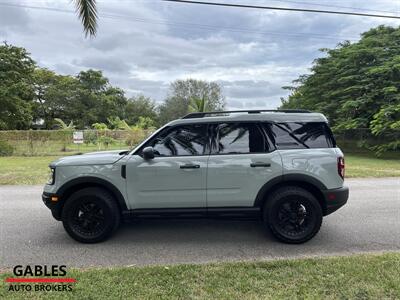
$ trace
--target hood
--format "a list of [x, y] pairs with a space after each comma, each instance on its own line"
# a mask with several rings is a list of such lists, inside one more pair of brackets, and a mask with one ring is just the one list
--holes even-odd
[[115, 150], [111, 151], [103, 151], [87, 153], [79, 155], [67, 156], [54, 161], [49, 165], [53, 167], [62, 166], [72, 166], [93, 165], [97, 165], [112, 164], [116, 162], [130, 152], [127, 150]]

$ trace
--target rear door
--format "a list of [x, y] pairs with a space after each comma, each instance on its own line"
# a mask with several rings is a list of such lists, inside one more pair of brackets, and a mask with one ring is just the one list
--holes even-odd
[[237, 122], [231, 123], [222, 123], [214, 124], [211, 131], [213, 136], [212, 151], [208, 161], [207, 178], [207, 207], [250, 207], [254, 205], [257, 194], [263, 185], [271, 179], [276, 177], [282, 175], [282, 167], [280, 155], [270, 143], [267, 136], [264, 131], [258, 123]]

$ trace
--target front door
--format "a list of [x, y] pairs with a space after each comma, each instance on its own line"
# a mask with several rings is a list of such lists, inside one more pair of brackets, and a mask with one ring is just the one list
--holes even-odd
[[138, 155], [133, 155], [127, 164], [127, 191], [131, 209], [146, 208], [206, 208], [206, 187], [207, 165], [209, 150], [206, 124], [192, 124], [190, 125], [180, 125], [162, 130], [159, 134], [151, 139], [144, 147], [153, 146], [156, 155], [154, 159], [146, 160], [138, 153]]

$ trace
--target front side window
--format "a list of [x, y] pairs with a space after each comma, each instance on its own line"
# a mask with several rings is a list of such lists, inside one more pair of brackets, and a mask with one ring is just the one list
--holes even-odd
[[253, 153], [257, 153], [264, 152], [266, 147], [266, 142], [263, 134], [260, 129], [256, 124], [248, 123], [224, 123], [218, 125], [216, 129], [217, 135], [217, 152], [220, 154], [230, 154]]
[[162, 132], [146, 146], [153, 146], [156, 156], [192, 156], [205, 154], [208, 142], [207, 133], [207, 124], [194, 124], [192, 125], [185, 125], [173, 127]]
[[316, 148], [327, 148], [334, 147], [334, 139], [326, 123], [322, 122], [310, 122], [306, 123], [300, 122], [288, 122], [284, 123], [266, 124], [265, 126], [269, 127], [269, 131], [271, 134], [277, 148], [278, 149], [293, 149]]

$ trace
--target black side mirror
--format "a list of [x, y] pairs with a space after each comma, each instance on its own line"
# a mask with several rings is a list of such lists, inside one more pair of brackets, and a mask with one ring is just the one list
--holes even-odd
[[154, 159], [155, 156], [153, 147], [149, 146], [150, 147], [145, 147], [142, 151], [143, 158], [146, 160]]

